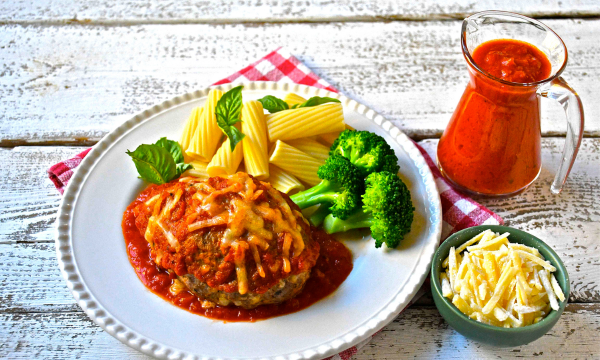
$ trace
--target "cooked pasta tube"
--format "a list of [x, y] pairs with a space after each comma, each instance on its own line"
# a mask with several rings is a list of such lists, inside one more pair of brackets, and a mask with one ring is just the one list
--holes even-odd
[[289, 93], [284, 97], [284, 101], [291, 107], [294, 105], [301, 104], [307, 101], [306, 100], [306, 99], [294, 93]]
[[219, 148], [208, 165], [206, 169], [209, 176], [222, 176], [235, 174], [243, 157], [243, 145], [241, 142], [237, 144], [233, 152], [231, 150], [229, 137]]
[[204, 108], [202, 107], [197, 107], [192, 110], [191, 114], [185, 125], [184, 130], [181, 136], [180, 141], [181, 148], [185, 151], [189, 146], [194, 135], [199, 122], [199, 120], [203, 112]]
[[337, 131], [341, 131], [345, 129], [343, 111], [341, 103], [329, 103], [317, 106], [285, 110], [272, 114], [266, 115], [266, 121], [270, 141], [285, 140], [295, 139]]
[[314, 139], [310, 138], [302, 138], [300, 139], [290, 140], [286, 142], [288, 144], [298, 149], [319, 160], [325, 162], [329, 155], [329, 147], [323, 145]]
[[305, 189], [304, 185], [296, 178], [292, 175], [280, 169], [272, 164], [269, 164], [269, 172], [270, 176], [266, 181], [270, 183], [274, 188], [284, 193], [288, 194], [291, 192], [296, 190], [301, 191]]
[[213, 158], [219, 142], [222, 136], [222, 132], [217, 123], [215, 111], [216, 104], [223, 94], [223, 92], [219, 90], [214, 89], [209, 92], [207, 100], [204, 105], [202, 115], [199, 119], [197, 127], [186, 153], [191, 159], [209, 162]]
[[255, 177], [261, 181], [269, 177], [268, 154], [267, 133], [263, 107], [259, 101], [248, 101], [243, 106], [241, 114], [242, 126], [242, 132], [245, 136], [242, 141], [243, 145], [243, 154], [245, 166], [247, 173]]
[[333, 132], [322, 134], [317, 137], [317, 139], [326, 145], [330, 146], [339, 136], [341, 132], [340, 131], [337, 131]]
[[189, 176], [191, 176], [203, 179], [207, 179], [210, 177], [207, 171], [207, 165], [209, 165], [205, 162], [195, 161], [191, 161], [189, 164], [193, 166], [193, 169], [188, 170], [182, 174], [182, 177]]
[[279, 167], [280, 168], [312, 186], [316, 185], [321, 181], [317, 175], [318, 168], [326, 162], [317, 159], [301, 151], [296, 148], [278, 140], [275, 145], [270, 155], [269, 162]]

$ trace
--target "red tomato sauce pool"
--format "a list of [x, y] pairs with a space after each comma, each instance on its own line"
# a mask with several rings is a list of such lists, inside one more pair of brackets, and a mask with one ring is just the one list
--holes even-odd
[[534, 46], [528, 43], [516, 40], [508, 39], [498, 39], [483, 43], [476, 48], [472, 55], [476, 65], [493, 76], [507, 81], [521, 83], [529, 83], [539, 81], [545, 79], [550, 75], [551, 69], [551, 64], [544, 53]]
[[351, 252], [342, 244], [321, 230], [312, 227], [314, 240], [320, 244], [320, 255], [302, 292], [294, 298], [277, 305], [262, 305], [250, 310], [235, 306], [217, 306], [210, 308], [202, 308], [202, 299], [188, 291], [182, 291], [174, 296], [169, 290], [176, 276], [157, 266], [150, 256], [150, 246], [136, 227], [133, 210], [139, 201], [135, 201], [125, 210], [122, 227], [129, 259], [138, 277], [147, 288], [157, 295], [177, 306], [193, 313], [213, 319], [231, 322], [236, 321], [254, 321], [292, 313], [303, 309], [324, 298], [337, 289], [350, 273], [353, 267]]

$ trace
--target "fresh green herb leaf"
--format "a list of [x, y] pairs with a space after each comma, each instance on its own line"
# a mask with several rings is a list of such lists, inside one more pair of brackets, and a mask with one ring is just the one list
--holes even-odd
[[146, 144], [141, 145], [133, 152], [128, 151], [127, 153], [133, 160], [141, 178], [149, 182], [157, 184], [164, 184], [180, 176], [184, 172], [193, 166], [184, 163], [184, 156], [180, 145], [175, 141], [169, 140], [164, 136], [154, 144], [150, 145]]
[[183, 163], [184, 159], [182, 149], [179, 143], [175, 141], [169, 140], [165, 137], [163, 137], [154, 144], [166, 149], [172, 156], [176, 164]]
[[180, 175], [187, 170], [192, 169], [193, 169], [193, 166], [190, 164], [181, 163], [177, 163], [176, 166], [176, 177], [182, 176]]
[[177, 176], [177, 166], [170, 152], [166, 149], [157, 145], [152, 145], [142, 144], [133, 152], [128, 151], [126, 152], [132, 159], [141, 178], [151, 183], [158, 184], [163, 184], [168, 182]]
[[299, 105], [295, 105], [293, 108], [311, 107], [327, 103], [336, 102], [334, 103], [339, 103], [341, 102], [337, 99], [328, 97], [324, 97], [314, 96], [316, 97], [312, 97], [305, 102]]
[[274, 96], [268, 95], [258, 100], [262, 105], [264, 109], [268, 110], [271, 113], [275, 113], [280, 111], [289, 109], [289, 105], [284, 101]]
[[241, 121], [240, 116], [242, 105], [242, 93], [241, 93], [243, 86], [238, 86], [226, 92], [217, 103], [215, 110], [218, 125], [226, 136], [227, 135], [230, 141], [231, 152], [233, 152], [237, 144], [242, 140], [245, 135], [233, 125]]
[[231, 152], [233, 152], [237, 144], [242, 141], [242, 139], [246, 136], [240, 130], [233, 126], [228, 129], [227, 137], [228, 136], [230, 140], [230, 146]]

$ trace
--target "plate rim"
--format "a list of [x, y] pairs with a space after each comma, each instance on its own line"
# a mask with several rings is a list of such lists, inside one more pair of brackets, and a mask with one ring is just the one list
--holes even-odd
[[337, 98], [341, 101], [344, 107], [352, 109], [388, 133], [407, 154], [418, 170], [420, 176], [423, 180], [428, 203], [426, 207], [432, 212], [428, 220], [432, 224], [425, 229], [433, 228], [433, 232], [427, 240], [420, 258], [415, 266], [415, 273], [420, 273], [418, 278], [414, 275], [408, 279], [404, 289], [389, 301], [388, 305], [370, 319], [325, 344], [319, 344], [308, 349], [269, 357], [261, 357], [261, 359], [292, 359], [296, 360], [321, 358], [334, 355], [365, 340], [393, 320], [408, 304], [426, 279], [433, 256], [441, 238], [442, 222], [441, 201], [434, 177], [424, 158], [412, 140], [398, 128], [374, 110], [341, 94], [310, 86], [290, 83], [255, 81], [253, 82], [237, 82], [213, 86], [180, 95], [153, 106], [137, 114], [108, 133], [96, 144], [79, 165], [70, 180], [60, 203], [55, 230], [55, 243], [57, 259], [61, 273], [79, 306], [92, 320], [109, 334], [128, 346], [148, 355], [163, 359], [195, 359], [210, 360], [223, 358], [188, 353], [143, 336], [122, 323], [106, 310], [88, 289], [80, 274], [73, 255], [71, 234], [73, 215], [79, 194], [86, 180], [96, 165], [117, 140], [124, 136], [144, 122], [149, 121], [155, 116], [180, 104], [196, 100], [207, 95], [211, 89], [229, 90], [235, 86], [242, 85], [249, 90], [262, 90], [285, 91]]

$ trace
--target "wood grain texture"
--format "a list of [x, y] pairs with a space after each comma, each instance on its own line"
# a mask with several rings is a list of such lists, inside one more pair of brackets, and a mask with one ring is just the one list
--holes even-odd
[[34, 148], [23, 147], [10, 149], [0, 149], [0, 167], [2, 171], [0, 177], [0, 244], [23, 242], [54, 241], [54, 224], [61, 197], [47, 176], [46, 172], [49, 167], [58, 162], [73, 157], [86, 148], [80, 147], [62, 147]]
[[34, 21], [55, 22], [76, 19], [94, 22], [158, 22], [162, 23], [183, 22], [234, 22], [345, 21], [416, 20], [441, 19], [461, 19], [475, 12], [491, 9], [510, 11], [538, 17], [570, 16], [575, 17], [599, 15], [600, 11], [598, 3], [592, 0], [569, 1], [543, 0], [512, 2], [497, 0], [458, 0], [450, 2], [443, 2], [431, 0], [419, 1], [400, 0], [368, 1], [351, 0], [331, 1], [320, 0], [304, 1], [277, 0], [273, 1], [257, 1], [227, 0], [198, 1], [188, 0], [171, 2], [132, 0], [121, 1], [115, 0], [95, 0], [83, 2], [41, 0], [33, 4], [29, 1], [20, 0], [1, 3], [0, 8], [0, 20], [13, 22]]
[[[496, 358], [509, 358], [518, 357], [531, 358], [541, 356], [545, 358], [588, 359], [597, 357], [600, 340], [597, 335], [600, 324], [600, 304], [569, 304], [555, 327], [541, 338], [527, 345], [513, 348], [495, 348], [468, 340], [450, 328], [440, 315], [435, 307], [410, 307], [390, 324], [352, 358], [355, 360], [378, 359], [400, 359], [410, 357], [434, 359]], [[14, 359], [29, 359], [33, 358], [48, 359], [150, 359], [150, 358], [124, 345], [97, 326], [81, 311], [70, 312], [12, 313], [0, 312], [0, 334], [4, 334], [0, 350], [0, 357]]]
[[[0, 206], [2, 217], [0, 224], [0, 274], [2, 285], [0, 292], [0, 312], [34, 312], [76, 310], [77, 306], [58, 270], [53, 241], [55, 219], [60, 197], [50, 181], [46, 179], [45, 169], [55, 162], [72, 156], [82, 151], [81, 147], [19, 147], [12, 149], [0, 149], [0, 167], [4, 169], [0, 183]], [[571, 302], [600, 302], [600, 272], [600, 246], [597, 240], [600, 236], [600, 171], [598, 164], [600, 160], [600, 139], [585, 139], [565, 191], [558, 197], [550, 193], [549, 186], [559, 158], [563, 140], [547, 138], [543, 140], [543, 170], [540, 177], [527, 192], [513, 198], [501, 200], [479, 200], [504, 218], [508, 225], [530, 232], [550, 244], [565, 263], [571, 279]], [[428, 140], [420, 143], [433, 152], [438, 140]], [[431, 303], [424, 299], [421, 303]]]
[[600, 304], [569, 304], [558, 323], [543, 337], [527, 345], [511, 348], [498, 348], [473, 342], [454, 331], [441, 317], [436, 308], [410, 308], [398, 317], [353, 357], [353, 360], [418, 358], [437, 359], [473, 359], [534, 358], [551, 359], [555, 358], [576, 359], [588, 359], [597, 358], [600, 347], [600, 339], [597, 335], [600, 324]]
[[78, 311], [79, 308], [60, 273], [57, 261], [55, 247], [53, 241], [37, 243], [0, 244], [0, 272], [2, 287], [0, 291], [0, 312], [11, 312], [18, 313], [37, 312]]
[[[0, 146], [12, 146], [23, 144], [92, 144], [121, 122], [148, 107], [178, 95], [204, 87], [240, 69], [281, 45], [285, 45], [307, 65], [348, 95], [374, 108], [414, 138], [439, 137], [445, 127], [467, 82], [466, 66], [459, 47], [460, 21], [434, 22], [397, 22], [359, 23], [231, 25], [49, 26], [5, 25], [1, 27], [0, 50]], [[594, 80], [600, 77], [597, 59], [600, 53], [600, 42], [596, 41], [600, 20], [547, 20], [547, 24], [560, 34], [568, 45], [570, 62], [563, 76], [579, 93], [584, 104], [587, 121], [585, 132], [587, 136], [600, 136], [600, 102], [595, 101], [597, 87]], [[544, 101], [542, 132], [547, 136], [564, 134], [566, 126], [562, 109], [552, 101]]]

